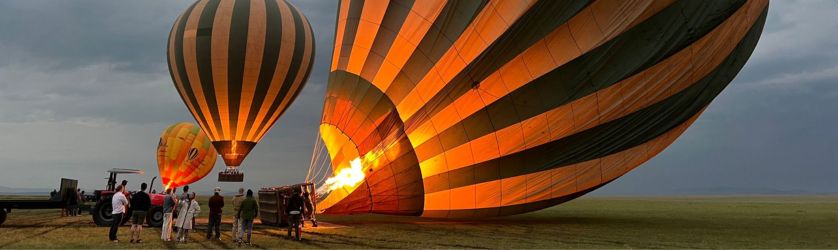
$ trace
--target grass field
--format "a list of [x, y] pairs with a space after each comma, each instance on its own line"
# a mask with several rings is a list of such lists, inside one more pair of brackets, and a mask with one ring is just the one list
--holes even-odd
[[[584, 197], [556, 207], [524, 215], [477, 221], [435, 220], [411, 217], [400, 217], [373, 215], [347, 216], [320, 216], [320, 220], [330, 223], [318, 228], [306, 227], [303, 241], [299, 242], [285, 239], [285, 230], [258, 225], [254, 230], [254, 248], [838, 248], [838, 196], [761, 197], [680, 197], [624, 198]], [[93, 226], [89, 215], [78, 217], [60, 217], [57, 210], [14, 210], [0, 230], [0, 248], [237, 248], [230, 241], [229, 224], [221, 228], [226, 232], [221, 243], [203, 240], [203, 229], [193, 233], [188, 244], [163, 243], [159, 238], [159, 229], [144, 230], [144, 244], [128, 244], [128, 226], [120, 229], [121, 244], [107, 241], [107, 228]]]

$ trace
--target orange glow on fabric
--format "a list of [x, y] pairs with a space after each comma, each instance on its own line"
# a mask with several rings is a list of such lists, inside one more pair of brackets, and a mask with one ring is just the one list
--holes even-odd
[[214, 166], [217, 156], [216, 152], [208, 138], [197, 125], [190, 123], [182, 122], [170, 126], [161, 134], [157, 150], [157, 156], [158, 168], [163, 185], [167, 188], [172, 187], [178, 187], [198, 181], [208, 175]]

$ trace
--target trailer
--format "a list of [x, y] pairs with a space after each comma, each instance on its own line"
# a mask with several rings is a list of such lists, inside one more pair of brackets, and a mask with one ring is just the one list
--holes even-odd
[[73, 179], [62, 178], [59, 191], [57, 195], [53, 196], [46, 200], [0, 200], [0, 226], [4, 223], [9, 213], [14, 209], [47, 209], [66, 208], [68, 196], [70, 198], [70, 192], [76, 192], [78, 181]]
[[259, 209], [261, 224], [266, 225], [280, 227], [287, 227], [289, 223], [287, 214], [285, 210], [287, 206], [289, 197], [293, 194], [294, 190], [301, 190], [309, 195], [303, 216], [303, 221], [311, 221], [313, 226], [317, 226], [315, 215], [317, 198], [316, 189], [313, 183], [302, 183], [293, 185], [269, 187], [259, 189]]

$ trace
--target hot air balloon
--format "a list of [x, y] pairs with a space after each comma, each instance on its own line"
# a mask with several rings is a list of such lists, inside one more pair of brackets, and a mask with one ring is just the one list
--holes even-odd
[[342, 0], [339, 5], [334, 51], [319, 134], [327, 153], [329, 173], [322, 176], [311, 170], [308, 180], [318, 183], [322, 198], [317, 207], [327, 214], [375, 213], [432, 217], [465, 218], [500, 216], [533, 211], [563, 203], [605, 185], [661, 152], [689, 127], [716, 96], [733, 80], [753, 51], [765, 24], [768, 2], [764, 0], [677, 1], [660, 0], [569, 0], [494, 0], [452, 1]]
[[216, 161], [217, 155], [216, 150], [212, 147], [211, 142], [204, 132], [198, 126], [191, 123], [183, 122], [171, 125], [161, 134], [158, 145], [157, 152], [157, 157], [158, 167], [163, 184], [166, 189], [180, 187], [197, 181], [208, 175], [213, 168]]
[[309, 75], [313, 61], [314, 43], [312, 31], [307, 19], [297, 8], [283, 0], [252, 1], [242, 0], [229, 1], [211, 0], [199, 0], [189, 7], [174, 23], [168, 42], [168, 64], [173, 81], [182, 99], [200, 126], [208, 135], [227, 166], [227, 170], [219, 174], [219, 181], [242, 181], [243, 176], [237, 169], [248, 154], [295, 99], [302, 89]]

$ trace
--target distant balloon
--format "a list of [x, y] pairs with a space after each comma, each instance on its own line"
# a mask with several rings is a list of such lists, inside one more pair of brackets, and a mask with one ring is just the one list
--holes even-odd
[[174, 23], [168, 43], [168, 60], [170, 72], [178, 92], [198, 123], [205, 131], [222, 157], [229, 170], [234, 172], [255, 145], [267, 132], [300, 93], [309, 75], [313, 61], [314, 43], [312, 31], [308, 20], [297, 8], [283, 0], [250, 1], [238, 0], [234, 1], [200, 0], [189, 7]]
[[158, 167], [163, 184], [167, 188], [171, 187], [173, 188], [183, 186], [197, 181], [208, 175], [213, 168], [217, 158], [217, 154], [210, 141], [206, 135], [202, 132], [201, 128], [191, 123], [182, 122], [171, 125], [163, 132], [160, 137], [157, 150], [157, 157]]
[[617, 0], [474, 0], [460, 1], [426, 0], [416, 1], [342, 0], [339, 7], [334, 50], [320, 129], [321, 136], [331, 159], [332, 177], [319, 187], [328, 194], [316, 207], [331, 214], [376, 213], [438, 217], [484, 217], [509, 215], [533, 211], [566, 202], [609, 183], [661, 152], [689, 127], [744, 66], [760, 38], [768, 8], [767, 0], [670, 1], [666, 0], [621, 1]]

